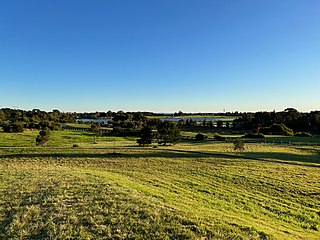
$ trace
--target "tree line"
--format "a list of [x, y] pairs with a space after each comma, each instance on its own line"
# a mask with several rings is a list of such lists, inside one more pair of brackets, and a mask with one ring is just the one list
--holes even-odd
[[[107, 123], [99, 124], [103, 127], [112, 128], [112, 135], [137, 135], [143, 127], [147, 125], [152, 129], [156, 129], [162, 122], [158, 117], [150, 118], [153, 112], [125, 112], [121, 111], [115, 112], [110, 111], [104, 112], [83, 113], [67, 112], [62, 112], [55, 110], [48, 112], [42, 111], [38, 109], [28, 110], [24, 110], [5, 108], [0, 109], [0, 126], [7, 132], [20, 132], [27, 128], [32, 129], [42, 129], [47, 128], [51, 130], [57, 130], [61, 128], [61, 123], [72, 123], [77, 121], [81, 123], [80, 119], [110, 119]], [[242, 113], [235, 112], [241, 116], [232, 122], [226, 121], [210, 121], [204, 120], [200, 122], [190, 119], [182, 119], [177, 123], [178, 127], [197, 130], [203, 128], [208, 130], [213, 129], [218, 130], [222, 128], [233, 130], [242, 130], [248, 132], [268, 134], [278, 133], [282, 131], [286, 135], [290, 135], [299, 133], [320, 134], [320, 111], [314, 111], [307, 113], [302, 113], [293, 108], [288, 108], [280, 112], [268, 112]], [[180, 111], [175, 115], [180, 116], [187, 114]]]
[[247, 113], [243, 113], [241, 117], [234, 120], [233, 123], [233, 128], [238, 129], [250, 130], [256, 133], [260, 132], [266, 134], [275, 132], [278, 130], [284, 130], [288, 135], [292, 135], [294, 133], [300, 133], [302, 132], [314, 134], [320, 134], [320, 111], [312, 111], [308, 113], [302, 113], [293, 108], [288, 108], [283, 111], [279, 112], [265, 112]]
[[53, 130], [57, 129], [61, 129], [61, 123], [74, 122], [76, 115], [75, 113], [63, 113], [58, 110], [54, 110], [49, 112], [42, 111], [38, 109], [28, 110], [23, 110], [6, 108], [2, 108], [0, 111], [0, 125], [5, 132], [22, 132], [25, 128], [32, 129], [42, 129], [47, 128]]

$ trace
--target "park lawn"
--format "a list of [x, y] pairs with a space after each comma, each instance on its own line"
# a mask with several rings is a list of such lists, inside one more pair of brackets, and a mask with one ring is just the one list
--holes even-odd
[[[36, 136], [36, 132], [26, 132], [20, 135], [12, 134], [16, 141], [8, 141], [16, 151], [2, 145], [0, 149], [0, 239], [42, 239], [46, 238], [61, 239], [71, 238], [88, 239], [197, 239], [204, 237], [218, 239], [320, 239], [320, 175], [319, 148], [313, 148], [274, 146], [267, 144], [246, 144], [244, 152], [235, 152], [231, 143], [215, 142], [193, 143], [189, 142], [175, 145], [144, 148], [136, 146], [135, 139], [125, 138], [114, 139], [109, 137], [99, 139], [101, 145], [92, 143], [92, 135], [78, 132], [60, 131], [53, 134], [51, 146], [40, 148], [31, 147], [18, 148], [19, 144], [25, 144]], [[0, 140], [10, 138], [6, 134], [0, 133]], [[81, 145], [78, 149], [70, 146], [76, 141]]]
[[[62, 131], [51, 131], [51, 135], [50, 140], [47, 146], [50, 147], [61, 147], [66, 148], [71, 147], [74, 143], [84, 147], [96, 148], [101, 147], [107, 147], [112, 145], [116, 142], [121, 142], [121, 144], [132, 144], [137, 139], [134, 137], [125, 137], [103, 136], [97, 137], [97, 144], [92, 144], [94, 140], [94, 133], [89, 132], [73, 131], [64, 130]], [[17, 148], [26, 147], [35, 147], [35, 142], [36, 137], [39, 133], [39, 130], [26, 130], [22, 133], [10, 133], [0, 132], [0, 147], [19, 147]]]

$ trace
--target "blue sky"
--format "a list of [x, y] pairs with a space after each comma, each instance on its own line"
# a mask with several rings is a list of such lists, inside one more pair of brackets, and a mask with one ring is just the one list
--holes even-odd
[[179, 111], [190, 112], [250, 111], [273, 110], [280, 111], [292, 106], [300, 111], [320, 110], [320, 0], [260, 0], [143, 0], [97, 0], [93, 1], [75, 0], [34, 0], [30, 1], [12, 0], [1, 0], [0, 5], [0, 107], [9, 107], [27, 109], [39, 108], [45, 110], [58, 109], [64, 111], [105, 111], [109, 110], [171, 112]]

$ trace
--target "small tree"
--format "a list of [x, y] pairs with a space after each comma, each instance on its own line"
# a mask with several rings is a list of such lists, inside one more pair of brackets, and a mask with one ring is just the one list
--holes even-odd
[[207, 137], [207, 136], [201, 133], [198, 133], [195, 137], [196, 140], [199, 141], [204, 141]]
[[160, 144], [167, 145], [167, 143], [171, 143], [173, 144], [178, 142], [180, 138], [180, 130], [174, 122], [164, 121], [159, 124], [157, 128], [158, 134], [158, 143]]
[[234, 145], [234, 150], [237, 151], [237, 150], [242, 151], [244, 150], [244, 142], [242, 140], [238, 139], [236, 139], [236, 141], [235, 139], [233, 143]]
[[43, 146], [47, 144], [50, 139], [50, 137], [51, 133], [49, 129], [44, 129], [42, 130], [41, 130], [36, 138], [36, 145], [39, 146]]
[[151, 144], [154, 136], [151, 128], [147, 125], [143, 127], [140, 132], [140, 139], [137, 140], [137, 143], [140, 145], [144, 145], [142, 146], [146, 145]]
[[90, 131], [94, 133], [94, 143], [96, 143], [96, 137], [101, 135], [102, 134], [101, 125], [98, 123], [93, 123], [91, 126]]

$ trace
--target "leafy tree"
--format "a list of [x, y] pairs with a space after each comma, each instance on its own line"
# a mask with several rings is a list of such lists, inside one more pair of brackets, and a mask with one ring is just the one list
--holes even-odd
[[142, 146], [146, 145], [151, 144], [154, 136], [151, 128], [147, 125], [143, 127], [140, 132], [140, 139], [137, 140], [137, 143], [140, 145], [144, 145]]
[[93, 123], [91, 126], [90, 131], [94, 133], [94, 143], [96, 143], [96, 137], [101, 135], [102, 134], [101, 125], [98, 123]]
[[9, 132], [13, 133], [22, 132], [24, 131], [24, 126], [22, 122], [15, 122], [11, 123], [6, 123], [1, 127], [3, 127], [3, 131], [5, 132]]
[[237, 151], [237, 150], [242, 151], [244, 150], [244, 142], [242, 140], [238, 139], [236, 139], [236, 141], [235, 139], [233, 143], [234, 145], [234, 150]]
[[6, 115], [4, 111], [0, 109], [0, 124], [1, 124], [5, 121], [6, 117]]
[[166, 121], [164, 121], [160, 123], [157, 128], [158, 136], [158, 143], [160, 144], [167, 145], [167, 143], [171, 143], [173, 144], [178, 142], [180, 138], [180, 130], [174, 122]]
[[49, 129], [43, 129], [42, 131], [41, 129], [37, 137], [36, 138], [36, 145], [39, 146], [43, 146], [47, 144], [49, 142], [51, 133]]

